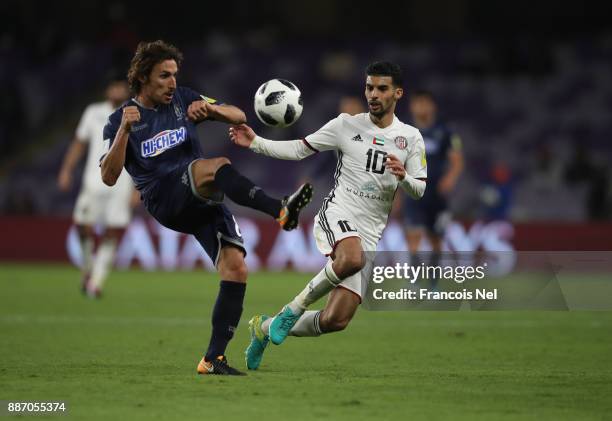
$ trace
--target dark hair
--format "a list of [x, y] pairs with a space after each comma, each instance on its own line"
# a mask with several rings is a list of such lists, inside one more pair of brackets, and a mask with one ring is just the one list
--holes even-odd
[[155, 65], [166, 60], [174, 60], [180, 68], [183, 57], [182, 53], [174, 46], [161, 40], [150, 42], [142, 42], [138, 44], [135, 54], [131, 61], [127, 76], [130, 89], [134, 94], [138, 94], [142, 86], [141, 78], [149, 76], [152, 70]]
[[368, 65], [366, 69], [366, 75], [371, 76], [375, 75], [378, 76], [390, 76], [392, 79], [392, 83], [397, 87], [403, 87], [403, 82], [402, 71], [399, 65], [391, 62], [382, 61], [380, 62], [374, 62]]
[[435, 98], [434, 94], [430, 91], [425, 89], [415, 89], [410, 95], [411, 98], [417, 98], [422, 97], [427, 98], [432, 101], [435, 102]]

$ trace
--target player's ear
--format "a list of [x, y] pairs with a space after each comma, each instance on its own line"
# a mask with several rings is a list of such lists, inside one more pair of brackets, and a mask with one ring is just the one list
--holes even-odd
[[395, 96], [396, 100], [398, 100], [403, 97], [404, 92], [402, 87], [397, 87], [395, 91]]

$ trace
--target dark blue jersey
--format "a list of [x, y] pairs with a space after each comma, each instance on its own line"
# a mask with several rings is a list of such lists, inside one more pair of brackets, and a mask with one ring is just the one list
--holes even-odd
[[128, 106], [137, 106], [140, 113], [141, 119], [131, 127], [126, 153], [125, 168], [131, 176], [137, 188], [145, 198], [156, 185], [159, 180], [180, 166], [202, 157], [202, 153], [195, 124], [187, 118], [187, 109], [193, 101], [205, 99], [212, 103], [216, 101], [202, 96], [189, 88], [178, 87], [173, 96], [172, 101], [169, 105], [162, 104], [153, 109], [144, 107], [133, 99], [129, 100], [116, 110], [109, 118], [103, 132], [104, 139], [110, 142], [109, 147], [113, 143], [121, 122], [123, 109]]
[[428, 189], [435, 187], [445, 172], [448, 164], [448, 155], [451, 150], [457, 150], [461, 148], [461, 141], [459, 137], [443, 124], [437, 123], [430, 127], [423, 129], [419, 128], [424, 140], [427, 162], [427, 177]]

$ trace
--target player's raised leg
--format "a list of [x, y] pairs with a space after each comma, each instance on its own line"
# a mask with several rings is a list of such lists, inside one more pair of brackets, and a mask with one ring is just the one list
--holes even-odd
[[[331, 259], [326, 265], [293, 300], [284, 307], [279, 314], [269, 322], [269, 333], [271, 341], [277, 345], [282, 343], [308, 306], [327, 294], [349, 277], [358, 274], [365, 264], [365, 258], [362, 250], [360, 237], [347, 237], [338, 243]], [[267, 327], [264, 322], [264, 332]]]
[[297, 227], [300, 211], [311, 201], [313, 191], [311, 183], [306, 183], [291, 195], [282, 200], [271, 197], [263, 190], [246, 177], [239, 173], [227, 158], [221, 157], [210, 159], [198, 159], [192, 163], [190, 173], [193, 181], [192, 187], [200, 196], [214, 200], [218, 199], [221, 193], [227, 195], [231, 200], [240, 205], [253, 208], [269, 215], [276, 219], [284, 230], [291, 230]]
[[244, 259], [244, 250], [228, 244], [221, 249], [218, 261], [218, 270], [222, 279], [216, 302], [213, 309], [212, 320], [212, 332], [210, 342], [206, 354], [197, 366], [197, 373], [202, 374], [233, 375], [245, 375], [229, 365], [225, 356], [225, 351], [239, 323], [243, 308], [243, 304], [246, 288], [246, 283], [248, 271]]

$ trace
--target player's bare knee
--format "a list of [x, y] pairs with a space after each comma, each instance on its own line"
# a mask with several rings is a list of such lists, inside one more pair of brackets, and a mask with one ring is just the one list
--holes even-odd
[[222, 278], [222, 279], [238, 281], [242, 282], [246, 282], [248, 275], [248, 269], [245, 262], [243, 258], [234, 257], [234, 258], [223, 259], [219, 264], [219, 272]]
[[203, 159], [199, 159], [193, 163], [191, 171], [191, 175], [194, 183], [197, 189], [203, 188], [212, 181], [214, 176], [214, 172], [211, 163], [207, 160]]
[[224, 157], [218, 157], [220, 158], [215, 158], [213, 159], [214, 163], [214, 173], [216, 173], [219, 169], [225, 165], [230, 164], [231, 164], [231, 162], [228, 158]]
[[217, 171], [223, 166], [231, 163], [230, 159], [223, 157], [207, 159], [200, 159], [195, 162], [193, 166], [193, 176], [196, 187], [199, 190], [207, 188], [214, 180]]

